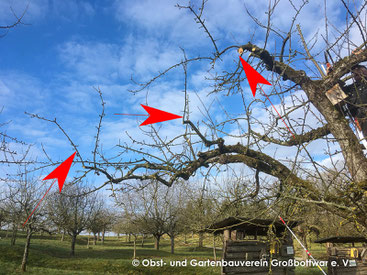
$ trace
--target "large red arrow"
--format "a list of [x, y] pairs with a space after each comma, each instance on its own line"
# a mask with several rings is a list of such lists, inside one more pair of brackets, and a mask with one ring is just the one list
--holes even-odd
[[266, 84], [267, 85], [272, 85], [268, 81], [249, 64], [240, 56], [241, 57], [239, 57], [246, 75], [253, 95], [255, 97], [257, 86], [258, 83]]
[[42, 180], [55, 179], [44, 195], [35, 208], [24, 223], [23, 228], [29, 219], [31, 217], [42, 201], [56, 181], [56, 179], [57, 179], [59, 187], [59, 192], [61, 192], [63, 186], [69, 171], [72, 163], [75, 156], [76, 152], [63, 162], [47, 176]]
[[178, 115], [177, 115], [167, 112], [141, 104], [141, 105], [149, 114], [150, 115], [140, 126], [152, 124], [165, 121], [181, 118], [183, 117]]
[[61, 192], [63, 186], [69, 171], [72, 163], [75, 156], [76, 152], [63, 162], [47, 176], [42, 180], [55, 179], [57, 178], [59, 187], [59, 192]]

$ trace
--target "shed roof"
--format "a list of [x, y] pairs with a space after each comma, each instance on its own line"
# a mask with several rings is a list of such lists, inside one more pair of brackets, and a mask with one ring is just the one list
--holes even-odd
[[[244, 231], [246, 235], [251, 235], [266, 236], [268, 232], [269, 227], [271, 224], [276, 235], [281, 235], [286, 229], [283, 223], [277, 220], [271, 219], [254, 219], [243, 217], [229, 217], [221, 221], [215, 223], [208, 227], [205, 231], [209, 232], [220, 233], [227, 229]], [[298, 225], [300, 223], [297, 221], [286, 221], [287, 225], [292, 228]]]
[[366, 242], [367, 244], [367, 238], [359, 236], [333, 236], [331, 237], [321, 238], [313, 242], [318, 243], [351, 243]]

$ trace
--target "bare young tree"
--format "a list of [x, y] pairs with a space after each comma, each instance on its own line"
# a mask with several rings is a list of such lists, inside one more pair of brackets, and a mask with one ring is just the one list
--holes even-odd
[[118, 200], [118, 203], [122, 205], [124, 210], [124, 216], [127, 223], [126, 225], [129, 230], [129, 234], [135, 233], [136, 234], [144, 232], [144, 233], [153, 235], [155, 242], [155, 249], [159, 251], [161, 238], [165, 233], [165, 226], [166, 210], [164, 203], [164, 197], [165, 193], [160, 193], [160, 187], [157, 183], [153, 183], [142, 190], [123, 194]]
[[3, 226], [7, 219], [7, 218], [4, 208], [2, 207], [2, 203], [0, 198], [0, 231]]
[[184, 212], [185, 210], [184, 205], [186, 205], [188, 198], [186, 191], [183, 187], [183, 183], [181, 182], [174, 186], [169, 189], [169, 192], [165, 193], [164, 202], [166, 210], [167, 209], [165, 221], [165, 226], [164, 224], [166, 234], [170, 237], [170, 244], [171, 254], [174, 254], [175, 248], [175, 239], [178, 235], [182, 233], [185, 221], [184, 216]]
[[75, 247], [77, 236], [83, 231], [87, 229], [92, 217], [92, 214], [97, 206], [96, 201], [97, 193], [86, 195], [85, 194], [89, 190], [80, 183], [76, 184], [65, 184], [61, 193], [57, 192], [53, 193], [48, 200], [48, 207], [49, 211], [48, 216], [56, 226], [65, 230], [71, 238], [71, 255], [75, 256]]
[[47, 230], [45, 227], [45, 213], [44, 209], [40, 208], [33, 212], [43, 194], [46, 190], [40, 183], [38, 178], [28, 175], [27, 166], [19, 168], [22, 171], [16, 179], [10, 178], [6, 181], [7, 186], [5, 191], [3, 207], [4, 207], [3, 211], [10, 217], [13, 228], [13, 232], [11, 242], [14, 246], [18, 228], [23, 227], [26, 231], [26, 240], [21, 267], [23, 273], [26, 269], [32, 235], [35, 231]]
[[97, 235], [101, 233], [102, 233], [101, 241], [103, 246], [105, 238], [105, 234], [107, 230], [111, 230], [114, 222], [115, 215], [110, 211], [108, 209], [103, 201], [97, 199], [95, 206], [91, 214], [91, 215], [88, 227], [88, 231], [92, 232], [94, 237], [93, 242], [95, 246], [97, 242]]
[[195, 189], [190, 187], [191, 190], [187, 200], [184, 205], [183, 212], [184, 230], [194, 232], [192, 233], [197, 233], [199, 237], [198, 242], [198, 247], [202, 249], [205, 236], [203, 230], [208, 226], [213, 223], [219, 216], [218, 208], [214, 194], [210, 194], [201, 189]]
[[155, 248], [159, 250], [161, 237], [165, 234], [169, 235], [171, 242], [171, 253], [174, 254], [175, 238], [181, 231], [183, 223], [183, 213], [186, 197], [185, 190], [181, 187], [182, 183], [170, 188], [161, 185], [157, 182], [151, 182], [150, 184], [141, 190], [129, 191], [131, 192], [120, 194], [117, 198], [118, 205], [122, 205], [124, 213], [123, 216], [125, 231], [134, 236], [135, 241], [138, 234], [152, 234], [155, 240]]

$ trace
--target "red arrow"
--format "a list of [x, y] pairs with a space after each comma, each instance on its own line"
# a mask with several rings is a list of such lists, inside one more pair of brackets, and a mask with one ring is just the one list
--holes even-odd
[[241, 57], [239, 57], [246, 75], [253, 95], [255, 97], [256, 92], [257, 84], [260, 83], [268, 85], [272, 85], [263, 77], [262, 77], [260, 73], [259, 73], [249, 64], [240, 56]]
[[61, 192], [63, 186], [72, 163], [75, 156], [76, 152], [63, 162], [47, 176], [42, 180], [55, 179], [57, 178], [59, 187], [59, 192]]
[[141, 105], [149, 114], [150, 115], [140, 126], [152, 124], [165, 121], [181, 118], [183, 117], [178, 115], [177, 115], [167, 112], [154, 108], [147, 106], [141, 104]]
[[57, 178], [60, 193], [61, 191], [72, 163], [75, 156], [76, 152], [63, 162], [47, 176], [42, 180], [55, 179], [44, 195], [35, 208], [24, 223], [23, 228], [29, 219], [31, 217], [42, 201], [56, 181]]

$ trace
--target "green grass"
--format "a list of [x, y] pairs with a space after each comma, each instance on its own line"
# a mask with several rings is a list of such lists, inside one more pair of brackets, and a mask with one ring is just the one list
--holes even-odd
[[[176, 248], [174, 256], [170, 252], [169, 238], [161, 239], [160, 251], [155, 251], [152, 239], [147, 239], [143, 248], [137, 241], [137, 258], [141, 261], [144, 259], [151, 259], [156, 261], [163, 259], [167, 264], [162, 267], [145, 267], [141, 265], [137, 267], [132, 266], [133, 247], [133, 243], [128, 243], [125, 238], [107, 237], [103, 246], [99, 243], [95, 246], [91, 245], [91, 249], [87, 248], [87, 236], [78, 236], [76, 248], [76, 256], [70, 257], [70, 239], [66, 237], [64, 242], [60, 241], [60, 236], [41, 236], [37, 234], [32, 238], [27, 270], [27, 274], [180, 274], [184, 275], [189, 274], [220, 274], [220, 267], [194, 267], [189, 265], [186, 267], [171, 267], [168, 262], [177, 260], [179, 261], [195, 259], [200, 260], [213, 259], [213, 250], [210, 248], [197, 248], [197, 238], [188, 238], [188, 244], [184, 244], [180, 237], [176, 242]], [[24, 235], [20, 233], [15, 246], [10, 246], [10, 239], [4, 239], [4, 231], [0, 242], [0, 274], [12, 274], [21, 273], [20, 268], [25, 241]], [[296, 274], [304, 275], [315, 274], [321, 274], [317, 268], [298, 268]], [[211, 238], [207, 238], [203, 245], [211, 246]], [[221, 251], [217, 251], [217, 258], [221, 257]]]

